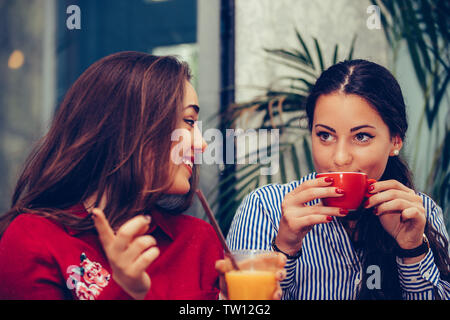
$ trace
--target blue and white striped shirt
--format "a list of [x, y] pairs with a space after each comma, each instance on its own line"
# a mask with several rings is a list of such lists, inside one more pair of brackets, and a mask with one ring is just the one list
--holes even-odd
[[[334, 219], [330, 223], [315, 225], [305, 237], [302, 244], [302, 255], [297, 259], [289, 259], [286, 265], [287, 277], [281, 284], [283, 291], [283, 299], [328, 300], [347, 300], [356, 299], [362, 284], [362, 273], [369, 271], [363, 270], [359, 255], [352, 245], [351, 241], [339, 219]], [[285, 195], [293, 190], [300, 184], [307, 180], [315, 178], [315, 172], [298, 180], [284, 185], [278, 184], [267, 185], [256, 190], [247, 195], [238, 209], [231, 225], [227, 238], [228, 244], [231, 250], [248, 249], [257, 249], [272, 250], [271, 243], [278, 233], [280, 219], [282, 214], [281, 205]], [[398, 271], [400, 285], [404, 299], [412, 300], [433, 299], [436, 290], [441, 299], [450, 300], [450, 283], [440, 279], [440, 273], [434, 261], [433, 253], [430, 249], [423, 260], [415, 264], [405, 265], [397, 258]], [[438, 232], [448, 238], [443, 219], [442, 210], [427, 195], [421, 194], [428, 221]]]

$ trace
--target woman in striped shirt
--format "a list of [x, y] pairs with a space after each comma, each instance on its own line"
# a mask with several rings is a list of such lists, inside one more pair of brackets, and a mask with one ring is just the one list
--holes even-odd
[[401, 90], [393, 75], [382, 66], [363, 60], [354, 60], [339, 63], [331, 67], [320, 76], [308, 97], [306, 107], [312, 139], [312, 149], [314, 164], [317, 172], [363, 172], [377, 181], [368, 188], [372, 195], [359, 210], [350, 213], [339, 208], [323, 206], [319, 198], [342, 196], [342, 190], [331, 187], [332, 181], [328, 178], [317, 178], [315, 173], [285, 185], [273, 184], [259, 188], [246, 197], [235, 215], [227, 239], [231, 249], [271, 249], [282, 252], [288, 257], [286, 267], [287, 275], [281, 284], [284, 299], [450, 299], [450, 263], [447, 234], [443, 220], [442, 210], [427, 195], [415, 192], [410, 172], [406, 164], [399, 156], [405, 137], [407, 126], [405, 106]]

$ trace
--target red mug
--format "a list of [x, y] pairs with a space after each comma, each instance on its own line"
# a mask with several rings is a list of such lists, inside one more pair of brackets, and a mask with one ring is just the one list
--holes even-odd
[[372, 196], [368, 192], [368, 187], [377, 181], [373, 179], [368, 179], [367, 174], [360, 172], [329, 172], [325, 173], [320, 173], [316, 175], [316, 178], [320, 178], [329, 177], [333, 178], [333, 183], [330, 185], [344, 190], [344, 195], [340, 197], [330, 197], [321, 199], [325, 206], [336, 207], [353, 211], [358, 209], [361, 205], [364, 199]]

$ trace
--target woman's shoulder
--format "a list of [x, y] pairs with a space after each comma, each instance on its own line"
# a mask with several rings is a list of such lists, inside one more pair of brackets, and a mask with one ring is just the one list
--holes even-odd
[[[7, 256], [13, 262], [12, 256], [16, 261], [31, 261], [37, 256], [41, 258], [50, 259], [48, 248], [59, 244], [65, 231], [59, 226], [45, 217], [30, 213], [22, 213], [11, 222], [0, 239], [0, 260]], [[17, 255], [17, 252], [20, 252], [20, 259]]]
[[10, 236], [25, 236], [25, 238], [33, 238], [41, 236], [45, 237], [53, 233], [48, 233], [62, 230], [62, 227], [58, 225], [50, 219], [40, 215], [32, 213], [23, 213], [19, 215], [10, 223], [2, 237], [2, 238]]
[[0, 239], [0, 247], [7, 247], [11, 249], [18, 250], [24, 253], [24, 251], [31, 252], [37, 252], [40, 254], [44, 252], [41, 248], [58, 245], [67, 234], [63, 227], [50, 219], [33, 213], [22, 213], [13, 220], [8, 226]]

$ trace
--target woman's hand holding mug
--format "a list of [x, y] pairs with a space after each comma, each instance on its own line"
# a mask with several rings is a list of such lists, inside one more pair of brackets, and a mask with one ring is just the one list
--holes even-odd
[[331, 187], [334, 181], [331, 177], [323, 177], [322, 178], [306, 181], [290, 192], [285, 197], [282, 203], [282, 215], [278, 232], [275, 243], [280, 250], [289, 255], [294, 255], [301, 249], [302, 241], [305, 236], [315, 225], [332, 221], [333, 217], [343, 217], [348, 214], [348, 210], [335, 207], [325, 207], [321, 202], [312, 206], [307, 206], [306, 203], [317, 199], [335, 197], [341, 197], [345, 194], [341, 188]]
[[378, 216], [383, 227], [396, 241], [399, 246], [403, 249], [410, 249], [418, 247], [423, 242], [423, 236], [426, 223], [425, 209], [423, 205], [423, 201], [421, 197], [415, 193], [415, 191], [405, 186], [401, 183], [395, 180], [387, 180], [374, 183], [369, 191], [373, 194], [367, 201], [365, 207], [368, 208], [373, 208], [374, 213]]

